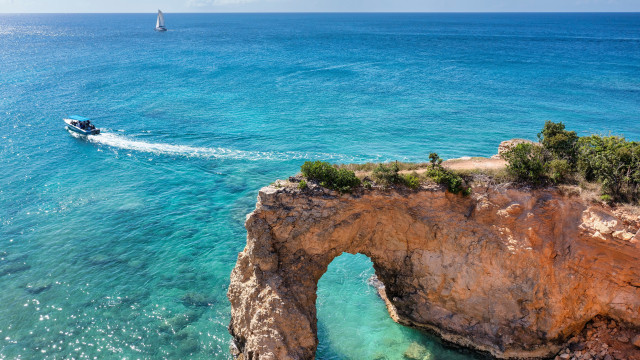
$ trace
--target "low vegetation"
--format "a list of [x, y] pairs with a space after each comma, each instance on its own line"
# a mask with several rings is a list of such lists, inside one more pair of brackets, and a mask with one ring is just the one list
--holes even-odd
[[460, 194], [466, 195], [470, 194], [471, 190], [464, 180], [461, 175], [442, 166], [442, 160], [437, 153], [432, 153], [429, 155], [430, 161], [430, 165], [424, 175], [437, 183], [446, 186], [448, 191], [457, 194], [462, 193]]
[[[400, 162], [335, 165], [320, 161], [306, 162], [301, 166], [302, 174], [309, 180], [314, 181], [322, 186], [345, 193], [350, 192], [359, 187], [370, 189], [376, 186], [388, 187], [395, 186], [417, 189], [424, 183], [435, 183], [443, 185], [452, 193], [467, 195], [472, 191], [469, 182], [487, 179], [492, 183], [516, 182], [533, 186], [560, 185], [560, 187], [578, 185], [589, 192], [599, 191], [601, 201], [637, 203], [640, 199], [640, 143], [617, 136], [603, 136], [595, 135], [580, 137], [573, 131], [566, 130], [564, 124], [547, 121], [538, 136], [539, 143], [521, 143], [501, 155], [508, 162], [505, 170], [451, 170], [443, 165], [443, 160], [435, 153], [429, 154], [429, 162], [419, 163], [404, 163]], [[301, 190], [308, 187], [307, 181], [303, 180], [297, 185]]]
[[[453, 193], [469, 194], [471, 190], [461, 175], [442, 166], [442, 161], [436, 153], [431, 153], [431, 163], [416, 164], [396, 162], [385, 164], [366, 164], [334, 165], [324, 162], [317, 161], [304, 163], [301, 168], [302, 174], [308, 179], [314, 181], [325, 187], [345, 193], [351, 192], [360, 185], [365, 189], [372, 189], [374, 184], [382, 187], [401, 186], [411, 189], [418, 189], [423, 182], [434, 182], [446, 186], [447, 190]], [[371, 175], [372, 180], [366, 175], [362, 181], [357, 176], [355, 171], [363, 172]], [[301, 180], [298, 186], [301, 190], [308, 187], [306, 180]], [[412, 173], [401, 173], [410, 169], [414, 169]], [[422, 174], [418, 174], [415, 170], [423, 170]]]
[[327, 162], [316, 161], [312, 162], [307, 161], [302, 165], [301, 170], [302, 173], [307, 179], [317, 181], [321, 186], [344, 193], [351, 192], [362, 183], [353, 171], [335, 166]]
[[[371, 172], [378, 167], [381, 163], [370, 163], [358, 164], [341, 164], [337, 167], [350, 170], [356, 172]], [[430, 163], [409, 163], [396, 161], [392, 163], [395, 163], [398, 167], [398, 171], [410, 171], [422, 169], [426, 168]], [[391, 163], [385, 165], [389, 166]]]
[[417, 173], [407, 174], [400, 174], [400, 166], [397, 161], [388, 165], [380, 164], [374, 169], [373, 168], [372, 176], [377, 183], [384, 186], [397, 185], [403, 185], [409, 188], [414, 189], [420, 188], [421, 181]]
[[626, 140], [619, 136], [607, 136], [593, 135], [579, 138], [575, 132], [566, 130], [564, 124], [547, 121], [538, 136], [540, 144], [519, 144], [502, 156], [507, 160], [507, 172], [514, 180], [534, 185], [589, 182], [595, 182], [601, 186], [601, 197], [603, 201], [639, 202], [640, 196], [640, 143]]

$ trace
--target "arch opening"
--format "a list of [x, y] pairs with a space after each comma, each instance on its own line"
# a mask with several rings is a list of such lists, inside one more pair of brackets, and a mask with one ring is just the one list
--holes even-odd
[[364, 254], [356, 254], [342, 253], [332, 261], [318, 283], [316, 304], [318, 344], [316, 355], [317, 359], [411, 359], [438, 359], [469, 360], [481, 358], [467, 351], [455, 350], [445, 345], [436, 337], [397, 323], [392, 320], [374, 282], [375, 274], [372, 260]]

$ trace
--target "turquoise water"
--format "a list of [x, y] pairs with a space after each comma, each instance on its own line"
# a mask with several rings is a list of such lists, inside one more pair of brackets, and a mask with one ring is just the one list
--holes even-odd
[[[0, 358], [228, 358], [229, 305], [225, 295], [232, 267], [245, 242], [244, 218], [254, 206], [258, 188], [295, 173], [303, 161], [319, 159], [338, 163], [391, 160], [422, 161], [434, 150], [446, 158], [493, 154], [501, 140], [517, 137], [533, 138], [546, 119], [562, 121], [581, 134], [610, 132], [640, 141], [640, 14], [245, 14], [166, 14], [168, 33], [154, 33], [155, 14], [119, 15], [0, 15], [0, 289]], [[392, 323], [367, 280], [373, 271], [368, 258], [346, 255], [334, 261], [318, 286], [319, 359], [398, 359], [414, 341], [438, 358], [473, 358], [441, 347], [435, 339]], [[91, 117], [104, 134], [86, 139], [73, 136], [63, 128], [62, 117], [73, 113]]]

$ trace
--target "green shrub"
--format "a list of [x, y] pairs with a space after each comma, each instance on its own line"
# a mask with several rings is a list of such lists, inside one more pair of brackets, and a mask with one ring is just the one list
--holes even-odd
[[613, 136], [604, 137], [596, 135], [580, 138], [578, 145], [577, 167], [581, 175], [589, 181], [597, 181], [602, 184], [602, 192], [612, 196], [614, 200], [637, 201], [640, 197], [640, 143], [626, 141], [623, 137]]
[[443, 161], [439, 156], [437, 153], [430, 153], [429, 156], [430, 162], [432, 166], [441, 165]]
[[355, 172], [344, 169], [337, 169], [335, 179], [333, 183], [332, 188], [339, 191], [344, 193], [353, 191], [354, 188], [358, 187], [361, 183], [360, 179], [356, 177]]
[[404, 185], [412, 189], [416, 189], [420, 187], [420, 179], [416, 173], [403, 175], [399, 173], [400, 169], [397, 161], [388, 165], [380, 164], [373, 170], [372, 176], [380, 185], [388, 186], [393, 184], [398, 185]]
[[363, 187], [366, 189], [371, 189], [373, 185], [372, 184], [370, 181], [366, 180], [364, 180], [363, 183]]
[[387, 186], [393, 184], [402, 184], [403, 180], [399, 173], [399, 166], [396, 162], [389, 165], [379, 164], [373, 171], [372, 175], [375, 180], [382, 185]]
[[346, 192], [350, 192], [356, 187], [360, 185], [360, 180], [356, 177], [354, 172], [343, 168], [339, 168], [326, 162], [317, 161], [313, 162], [306, 161], [301, 167], [301, 171], [304, 176], [311, 180], [317, 181], [322, 186], [345, 193]]
[[544, 149], [550, 153], [552, 158], [564, 160], [567, 160], [569, 164], [574, 164], [576, 160], [578, 136], [575, 131], [566, 131], [565, 126], [562, 122], [556, 123], [547, 120], [540, 134], [538, 132], [538, 138]]
[[302, 190], [306, 189], [308, 186], [307, 182], [305, 180], [301, 180], [298, 185], [298, 188]]
[[527, 143], [521, 143], [511, 149], [503, 154], [503, 158], [507, 161], [507, 172], [517, 180], [534, 184], [541, 184], [546, 180], [545, 173], [545, 158], [544, 149], [539, 146]]
[[404, 185], [412, 189], [418, 189], [420, 186], [420, 179], [415, 173], [413, 174], [407, 174], [403, 176], [402, 177], [402, 178]]
[[604, 194], [600, 196], [601, 201], [602, 201], [606, 203], [612, 203], [613, 201], [612, 197], [611, 196], [607, 194]]
[[560, 183], [568, 180], [572, 173], [572, 169], [570, 164], [568, 160], [562, 159], [553, 159], [545, 164], [545, 174], [552, 182], [556, 183]]
[[450, 171], [440, 166], [435, 166], [425, 171], [425, 176], [431, 179], [435, 182], [442, 185], [446, 186], [448, 191], [457, 194], [462, 192], [463, 194], [466, 189], [464, 181], [461, 176]]
[[465, 185], [464, 179], [458, 174], [447, 169], [442, 166], [442, 159], [435, 153], [431, 153], [429, 157], [431, 162], [430, 168], [425, 172], [425, 176], [437, 183], [446, 186], [448, 191], [456, 194], [461, 193], [464, 195], [470, 195], [471, 189]]
[[309, 179], [315, 180], [319, 182], [324, 182], [334, 177], [336, 170], [334, 166], [326, 162], [317, 161], [313, 162], [307, 161], [301, 167], [301, 171], [303, 175]]

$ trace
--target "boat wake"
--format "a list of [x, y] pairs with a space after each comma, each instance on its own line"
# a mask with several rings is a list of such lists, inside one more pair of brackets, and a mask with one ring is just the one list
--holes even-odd
[[282, 161], [302, 159], [307, 160], [331, 160], [339, 162], [344, 162], [373, 161], [376, 159], [366, 158], [360, 158], [356, 156], [348, 156], [339, 154], [323, 153], [301, 152], [285, 152], [251, 151], [237, 150], [219, 147], [215, 148], [147, 142], [134, 139], [124, 136], [111, 133], [101, 133], [103, 134], [87, 136], [88, 141], [96, 144], [110, 147], [115, 149], [119, 149], [163, 155], [191, 157], [227, 159], [257, 161], [262, 160], [267, 160]]

